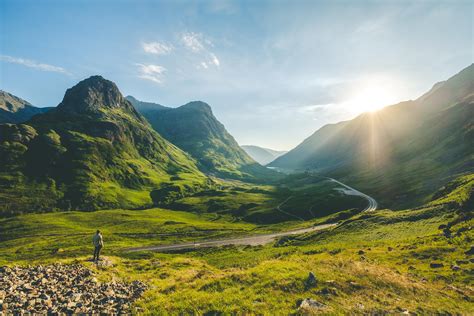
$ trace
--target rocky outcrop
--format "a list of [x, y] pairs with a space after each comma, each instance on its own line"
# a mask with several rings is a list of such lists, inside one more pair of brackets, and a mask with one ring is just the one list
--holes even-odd
[[0, 267], [0, 315], [21, 314], [81, 314], [85, 313], [116, 314], [129, 313], [133, 312], [131, 304], [142, 295], [146, 288], [144, 283], [137, 281], [130, 283], [113, 282], [101, 283], [95, 278], [93, 272], [80, 264], [65, 265], [60, 263], [47, 266], [23, 267]]

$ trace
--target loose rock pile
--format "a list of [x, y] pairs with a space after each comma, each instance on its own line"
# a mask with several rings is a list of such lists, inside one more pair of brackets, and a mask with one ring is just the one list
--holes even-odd
[[22, 314], [26, 313], [41, 314], [53, 314], [104, 313], [108, 314], [127, 313], [132, 312], [131, 303], [142, 295], [146, 288], [144, 283], [137, 281], [130, 283], [111, 282], [107, 283], [99, 283], [93, 275], [92, 271], [79, 264], [66, 265], [62, 264], [54, 264], [49, 266], [21, 267], [0, 267], [0, 315], [7, 314]]

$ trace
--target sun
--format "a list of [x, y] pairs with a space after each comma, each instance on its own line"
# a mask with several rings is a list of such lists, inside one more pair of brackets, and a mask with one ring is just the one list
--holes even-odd
[[396, 94], [393, 88], [389, 85], [378, 82], [371, 81], [364, 84], [359, 87], [355, 92], [352, 97], [350, 97], [346, 103], [347, 108], [352, 112], [358, 113], [369, 112], [374, 112], [388, 105], [395, 104], [397, 100]]

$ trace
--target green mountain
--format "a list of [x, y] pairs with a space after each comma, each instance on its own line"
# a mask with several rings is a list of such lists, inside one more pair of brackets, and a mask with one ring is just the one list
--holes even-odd
[[0, 125], [0, 212], [5, 213], [19, 211], [23, 212], [73, 208], [83, 210], [118, 207], [144, 207], [168, 198], [169, 194], [180, 194], [186, 190], [192, 190], [206, 183], [207, 179], [199, 170], [191, 157], [161, 137], [121, 94], [115, 84], [99, 76], [94, 76], [80, 82], [66, 91], [63, 101], [55, 108], [44, 114], [35, 116], [29, 121], [21, 125], [7, 124]]
[[40, 108], [36, 107], [32, 105], [28, 102], [7, 92], [0, 90], [0, 123], [21, 123], [26, 121], [33, 117], [34, 115], [44, 113], [50, 110], [50, 107]]
[[213, 114], [211, 108], [208, 104], [199, 101], [191, 102], [177, 108], [169, 108], [161, 105], [139, 101], [130, 96], [126, 98], [143, 114], [158, 133], [196, 159], [201, 170], [205, 172], [221, 177], [251, 181], [275, 176], [274, 172], [258, 164], [243, 150]]
[[244, 145], [240, 146], [246, 151], [246, 153], [256, 161], [262, 165], [266, 165], [287, 152], [288, 151], [279, 151], [253, 145]]
[[341, 179], [374, 196], [384, 206], [395, 208], [410, 207], [427, 201], [431, 192], [456, 177], [474, 170], [474, 63], [446, 81], [437, 84], [427, 93], [415, 100], [392, 105], [374, 113], [364, 113], [352, 120], [324, 126], [288, 153], [272, 162], [269, 166], [293, 170], [312, 170]]

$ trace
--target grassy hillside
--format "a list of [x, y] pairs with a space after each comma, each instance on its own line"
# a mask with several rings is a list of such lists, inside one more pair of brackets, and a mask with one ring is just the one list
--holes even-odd
[[435, 189], [460, 175], [474, 171], [474, 136], [473, 131], [474, 119], [474, 64], [445, 82], [437, 84], [431, 91], [414, 101], [409, 101], [388, 107], [373, 113], [365, 113], [352, 120], [323, 127], [290, 152], [271, 163], [271, 166], [289, 169], [311, 169], [341, 179], [371, 194], [385, 206], [397, 208], [413, 207], [429, 200], [429, 196]]
[[34, 118], [23, 125], [0, 124], [0, 212], [4, 214], [65, 209], [93, 210], [114, 207], [125, 207], [130, 208], [150, 206], [162, 199], [166, 199], [171, 190], [180, 195], [207, 185], [207, 178], [198, 170], [193, 159], [157, 134], [146, 121], [120, 93], [115, 84], [96, 75], [81, 82], [67, 91], [63, 100], [55, 109]]
[[212, 189], [206, 190], [178, 199], [167, 205], [168, 208], [201, 213], [213, 213], [225, 216], [231, 215], [234, 220], [242, 220], [248, 222], [263, 224], [269, 224], [287, 221], [295, 221], [300, 222], [317, 218], [321, 218], [338, 212], [350, 210], [354, 212], [362, 210], [367, 204], [366, 200], [357, 196], [345, 195], [340, 189], [340, 185], [326, 179], [305, 174], [299, 174], [286, 177], [274, 185], [261, 185], [257, 186], [236, 181], [222, 181]]
[[250, 181], [258, 181], [279, 177], [276, 173], [261, 166], [246, 153], [213, 114], [210, 106], [202, 101], [191, 102], [177, 108], [167, 108], [157, 104], [139, 101], [131, 96], [127, 97], [146, 118], [157, 132], [165, 138], [189, 154], [198, 161], [199, 168], [207, 173], [213, 174], [220, 177]]
[[[101, 211], [89, 213], [77, 212], [37, 215], [32, 214], [0, 220], [0, 262], [8, 265], [79, 261], [97, 271], [100, 280], [142, 280], [150, 286], [143, 298], [134, 304], [143, 308], [143, 313], [188, 314], [250, 313], [265, 314], [349, 313], [354, 314], [409, 313], [426, 314], [457, 314], [468, 315], [474, 313], [471, 266], [474, 259], [470, 243], [474, 237], [472, 230], [472, 199], [474, 178], [470, 175], [456, 180], [440, 190], [432, 202], [419, 208], [395, 212], [384, 210], [356, 215], [334, 229], [287, 238], [265, 246], [237, 246], [196, 250], [178, 253], [127, 253], [124, 249], [138, 244], [165, 243], [205, 238], [205, 236], [226, 236], [268, 231], [281, 225], [260, 227], [240, 222], [229, 222], [227, 218], [211, 214], [195, 215], [189, 213], [155, 209], [144, 211]], [[90, 235], [98, 226], [103, 228], [106, 246], [103, 253], [114, 263], [111, 267], [97, 269], [85, 260], [88, 256]], [[309, 298], [322, 303], [310, 311], [298, 308], [302, 300]], [[308, 272], [313, 272], [318, 280], [313, 286], [305, 286]]]

